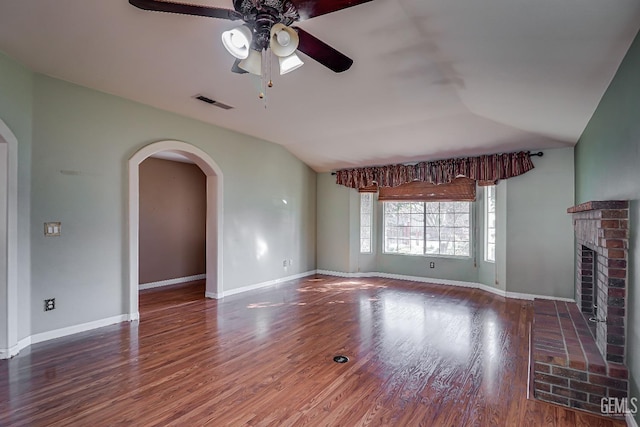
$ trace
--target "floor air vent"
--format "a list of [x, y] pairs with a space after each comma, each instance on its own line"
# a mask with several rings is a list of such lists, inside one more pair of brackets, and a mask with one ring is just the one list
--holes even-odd
[[234, 107], [228, 105], [212, 99], [203, 95], [195, 95], [194, 98], [205, 103], [221, 108], [227, 110], [233, 109]]
[[342, 355], [338, 355], [333, 358], [334, 362], [339, 363], [345, 363], [349, 361], [349, 358], [346, 356]]

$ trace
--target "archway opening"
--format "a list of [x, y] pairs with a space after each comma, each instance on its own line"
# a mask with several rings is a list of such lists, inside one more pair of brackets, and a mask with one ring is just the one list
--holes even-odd
[[223, 219], [222, 212], [223, 194], [222, 171], [208, 154], [196, 147], [180, 141], [161, 141], [145, 146], [134, 154], [129, 161], [129, 281], [128, 285], [129, 313], [129, 320], [139, 320], [138, 304], [139, 278], [139, 215], [140, 211], [139, 200], [139, 164], [149, 157], [161, 152], [169, 152], [176, 153], [187, 158], [197, 165], [206, 175], [207, 188], [206, 241], [206, 287], [205, 296], [211, 298], [218, 298], [222, 296], [222, 229]]

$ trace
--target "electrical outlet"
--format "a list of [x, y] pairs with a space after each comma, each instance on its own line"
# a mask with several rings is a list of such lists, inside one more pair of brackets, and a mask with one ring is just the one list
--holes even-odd
[[435, 268], [435, 264], [434, 262], [430, 262], [429, 267], [431, 268]]
[[284, 259], [286, 260], [283, 260], [283, 267], [287, 267], [288, 265], [288, 260]]
[[55, 298], [51, 298], [53, 299], [45, 299], [44, 302], [44, 311], [50, 311], [55, 309]]

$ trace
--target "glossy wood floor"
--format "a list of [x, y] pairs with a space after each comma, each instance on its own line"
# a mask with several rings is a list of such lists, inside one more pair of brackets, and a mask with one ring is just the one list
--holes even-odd
[[[625, 424], [527, 399], [528, 341], [531, 303], [501, 298], [476, 290], [380, 279], [342, 279], [319, 276], [218, 300], [205, 300], [203, 284], [141, 292], [141, 322], [116, 325], [32, 346], [10, 361], [0, 361], [0, 426], [98, 426], [109, 425], [164, 426], [319, 425], [342, 426], [371, 425], [400, 426], [621, 426]], [[338, 354], [348, 355], [350, 362], [338, 365], [331, 359]]]

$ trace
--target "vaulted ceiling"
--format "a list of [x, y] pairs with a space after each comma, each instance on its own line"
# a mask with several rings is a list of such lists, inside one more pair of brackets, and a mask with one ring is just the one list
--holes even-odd
[[[273, 75], [274, 87], [268, 91], [267, 106], [258, 98], [259, 77], [230, 73], [233, 61], [220, 42], [221, 33], [239, 23], [208, 18], [144, 11], [132, 7], [127, 0], [0, 0], [0, 50], [38, 72], [281, 144], [318, 172], [345, 167], [393, 163], [516, 150], [569, 146], [576, 143], [640, 27], [640, 3], [636, 0], [605, 2], [598, 0], [378, 0], [301, 22], [299, 26], [355, 60], [352, 69], [337, 75], [301, 53], [305, 66], [285, 76]], [[231, 111], [214, 108], [192, 98], [199, 93], [234, 107]], [[231, 0], [188, 0], [195, 4], [231, 8]]]

